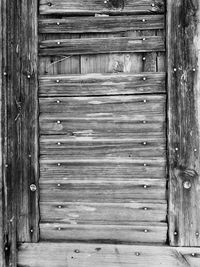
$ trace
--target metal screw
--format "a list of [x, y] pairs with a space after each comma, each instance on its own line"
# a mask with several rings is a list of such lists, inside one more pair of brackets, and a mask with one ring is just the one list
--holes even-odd
[[38, 189], [37, 188], [35, 184], [31, 184], [30, 186], [30, 190], [33, 192], [34, 192]]
[[190, 181], [186, 181], [183, 183], [183, 187], [186, 189], [190, 189], [192, 185]]

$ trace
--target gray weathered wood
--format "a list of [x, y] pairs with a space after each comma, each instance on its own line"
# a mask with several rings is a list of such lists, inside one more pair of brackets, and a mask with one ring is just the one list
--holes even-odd
[[62, 75], [40, 76], [39, 81], [39, 92], [40, 96], [78, 96], [101, 95], [134, 94], [157, 93], [166, 93], [165, 82], [166, 73], [151, 73], [129, 74], [115, 73], [117, 74], [102, 74], [68, 75]]
[[163, 37], [159, 36], [149, 36], [147, 37], [142, 37], [134, 38], [122, 37], [116, 38], [118, 37], [108, 38], [93, 38], [71, 39], [65, 39], [49, 40], [41, 41], [39, 47], [40, 47], [39, 52], [40, 56], [53, 55], [71, 55], [94, 54], [110, 53], [125, 52], [137, 52], [160, 51], [165, 51], [165, 43]]
[[44, 0], [40, 0], [40, 13], [43, 14], [82, 14], [93, 14], [97, 13], [116, 14], [127, 13], [132, 14], [145, 13], [149, 14], [154, 13], [163, 13], [165, 8], [165, 0], [158, 0], [154, 3], [150, 0], [133, 0], [135, 1], [129, 0], [126, 1], [122, 0], [116, 0], [104, 1], [98, 0], [94, 1], [86, 0], [70, 0], [66, 1], [62, 0], [54, 0], [48, 1]]
[[165, 222], [166, 220], [167, 205], [166, 201], [157, 201], [151, 202], [143, 200], [137, 202], [136, 200], [129, 203], [87, 203], [55, 202], [40, 202], [41, 222], [43, 223], [47, 222], [62, 223], [86, 224], [95, 225], [95, 224], [102, 225], [110, 225], [114, 224], [119, 225], [130, 225], [134, 222], [150, 222]]
[[[150, 199], [165, 200], [166, 198], [166, 181], [163, 179], [146, 179], [142, 178], [136, 179], [135, 178], [116, 181], [115, 178], [111, 179], [107, 181], [102, 179], [95, 180], [95, 176], [92, 180], [80, 180], [70, 181], [64, 179], [44, 180], [40, 180], [40, 190], [41, 194], [40, 198], [41, 202], [53, 202], [57, 201], [62, 202], [89, 202], [93, 203], [98, 202], [98, 203], [105, 202], [115, 202], [126, 203], [132, 201], [136, 199]], [[101, 161], [97, 159], [98, 163]], [[134, 162], [132, 159], [132, 165]], [[122, 161], [118, 163], [124, 163]]]
[[167, 236], [167, 223], [155, 223], [151, 222], [151, 224], [143, 222], [138, 223], [133, 223], [129, 225], [78, 225], [71, 223], [72, 224], [50, 223], [41, 223], [40, 228], [41, 240], [51, 240], [74, 241], [78, 241], [97, 242], [101, 242], [114, 243], [112, 242], [118, 243], [150, 243], [148, 242], [154, 243], [165, 244]]
[[171, 1], [168, 1], [168, 77], [169, 99], [169, 108], [168, 112], [169, 122], [169, 174], [170, 178], [169, 189], [169, 237], [170, 245], [183, 246], [200, 246], [200, 196], [199, 192], [200, 182], [200, 148], [199, 144], [200, 138], [200, 107], [199, 103], [200, 99], [200, 56], [199, 52], [200, 48], [200, 5], [198, 0], [186, 1]]
[[77, 17], [73, 17], [61, 19], [39, 19], [39, 33], [87, 33], [95, 32], [93, 33], [103, 32], [103, 33], [107, 32], [109, 33], [136, 30], [160, 29], [163, 29], [165, 24], [164, 15], [137, 15], [133, 16], [124, 16], [104, 17], [106, 16], [100, 17], [79, 17], [77, 20]]
[[199, 267], [200, 263], [199, 254], [200, 256], [200, 249], [192, 247], [191, 248], [187, 248], [160, 246], [129, 245], [90, 244], [72, 243], [54, 243], [42, 242], [38, 244], [22, 244], [19, 248], [18, 266], [20, 267], [24, 266], [35, 267], [66, 267], [66, 262], [68, 267], [94, 267], [92, 266], [101, 267], [128, 267], [132, 266], [137, 267], [149, 267], [152, 262], [154, 267]]

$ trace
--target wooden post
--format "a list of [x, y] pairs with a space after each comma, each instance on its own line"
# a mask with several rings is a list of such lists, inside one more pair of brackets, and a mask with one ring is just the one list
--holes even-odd
[[200, 150], [200, 58], [200, 5], [199, 0], [168, 0], [168, 89], [169, 93], [168, 112], [169, 126], [168, 130], [169, 144], [169, 237], [170, 245], [175, 246], [200, 246]]
[[37, 1], [31, 0], [18, 0], [14, 1], [8, 0], [2, 0], [0, 4], [0, 13], [1, 17], [0, 30], [0, 98], [1, 111], [0, 116], [1, 129], [0, 160], [0, 245], [2, 245], [0, 251], [0, 266], [11, 266], [15, 267], [17, 264], [17, 242], [37, 242], [39, 237], [38, 224], [39, 217], [38, 206], [38, 129], [37, 125], [38, 121], [37, 86], [37, 21]]

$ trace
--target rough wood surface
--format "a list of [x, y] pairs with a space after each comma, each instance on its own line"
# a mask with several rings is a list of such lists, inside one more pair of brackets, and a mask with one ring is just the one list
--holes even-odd
[[62, 161], [62, 167], [57, 165], [60, 163], [61, 157], [59, 159], [51, 160], [44, 159], [40, 161], [40, 176], [42, 182], [48, 182], [54, 181], [59, 183], [65, 180], [72, 180], [70, 181], [83, 180], [114, 180], [118, 181], [122, 180], [131, 180], [135, 178], [150, 178], [161, 179], [166, 180], [166, 167], [165, 162], [152, 160], [149, 158], [141, 159], [135, 162], [131, 160], [127, 161], [124, 160], [124, 164], [119, 164], [116, 160], [116, 162], [110, 160], [109, 162], [105, 163], [106, 159], [102, 162], [91, 162], [87, 161], [83, 162], [78, 161], [70, 162], [66, 160]]
[[160, 29], [163, 29], [165, 24], [164, 15], [137, 15], [133, 16], [121, 16], [107, 17], [103, 16], [97, 17], [79, 17], [77, 20], [77, 17], [73, 17], [61, 19], [39, 19], [39, 33], [84, 33], [89, 32], [87, 33], [95, 32], [93, 33], [104, 32], [102, 33], [108, 32], [108, 33], [136, 30]]
[[186, 1], [181, 0], [179, 1], [168, 1], [168, 58], [168, 67], [169, 108], [168, 112], [169, 122], [169, 173], [170, 177], [169, 214], [169, 240], [171, 245], [182, 246], [200, 246], [200, 196], [199, 192], [200, 184], [200, 148], [199, 144], [200, 138], [200, 108], [199, 104], [200, 98], [200, 69], [200, 56], [199, 52], [200, 48], [200, 5], [198, 0]]
[[40, 13], [43, 14], [93, 14], [97, 13], [116, 14], [128, 13], [130, 14], [145, 13], [149, 14], [154, 13], [163, 13], [165, 9], [165, 0], [158, 0], [152, 5], [152, 0], [133, 0], [135, 1], [129, 0], [126, 1], [122, 0], [115, 0], [105, 1], [97, 0], [93, 1], [87, 0], [70, 0], [66, 1], [62, 0], [52, 0], [48, 2], [45, 0], [40, 0]]
[[145, 201], [146, 200], [136, 201], [136, 200], [130, 203], [87, 203], [55, 202], [40, 202], [41, 222], [44, 223], [65, 223], [72, 224], [109, 225], [115, 224], [116, 225], [124, 225], [122, 224], [130, 225], [134, 222], [138, 221], [141, 222], [166, 222], [166, 215], [167, 205], [166, 201], [153, 202]]
[[75, 241], [81, 242], [82, 241], [93, 242], [106, 243], [127, 243], [153, 243], [166, 244], [167, 228], [167, 223], [155, 223], [151, 222], [151, 224], [143, 222], [139, 223], [133, 223], [130, 225], [93, 225], [82, 225], [54, 223], [40, 223], [40, 230], [41, 240], [50, 240]]
[[94, 54], [110, 53], [125, 52], [137, 52], [160, 51], [165, 51], [165, 43], [163, 37], [159, 36], [152, 36], [148, 37], [144, 37], [130, 38], [126, 37], [122, 38], [112, 37], [114, 38], [94, 38], [72, 39], [66, 39], [48, 40], [40, 42], [39, 48], [39, 53], [41, 56], [52, 55], [71, 55]]
[[199, 267], [200, 263], [199, 254], [200, 256], [200, 249], [192, 247], [188, 248], [158, 246], [130, 245], [109, 245], [95, 244], [65, 243], [48, 243], [33, 244], [23, 244], [19, 247], [18, 266], [21, 267], [25, 266], [30, 267], [66, 267], [66, 265], [69, 267], [94, 267], [92, 266], [101, 267], [128, 267], [132, 266], [137, 267], [148, 267], [152, 262], [154, 267]]
[[95, 178], [92, 180], [83, 180], [70, 181], [62, 179], [58, 180], [54, 180], [40, 181], [41, 202], [53, 202], [57, 201], [62, 202], [92, 202], [90, 203], [99, 202], [116, 202], [125, 203], [133, 201], [136, 199], [149, 199], [166, 200], [166, 181], [163, 179], [137, 179], [117, 181], [113, 180], [106, 181], [104, 180], [100, 180], [96, 181]]
[[39, 92], [40, 96], [78, 96], [101, 95], [134, 94], [157, 93], [166, 93], [165, 85], [165, 81], [166, 73], [151, 73], [129, 74], [115, 73], [117, 74], [96, 74], [74, 75], [62, 75], [40, 76], [39, 83]]

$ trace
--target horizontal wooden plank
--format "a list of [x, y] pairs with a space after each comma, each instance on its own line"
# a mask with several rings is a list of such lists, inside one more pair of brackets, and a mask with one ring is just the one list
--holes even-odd
[[166, 73], [151, 73], [129, 74], [124, 74], [118, 73], [116, 74], [102, 74], [68, 75], [62, 75], [40, 76], [39, 81], [39, 92], [40, 96], [78, 96], [101, 95], [133, 94], [156, 93], [165, 93], [166, 91], [165, 85]]
[[151, 159], [144, 158], [137, 162], [131, 161], [127, 163], [119, 163], [111, 162], [105, 163], [105, 161], [93, 162], [82, 162], [78, 161], [70, 162], [67, 161], [60, 163], [60, 159], [48, 160], [44, 159], [40, 159], [40, 181], [45, 182], [49, 182], [54, 181], [58, 183], [61, 183], [66, 180], [71, 181], [81, 180], [83, 181], [88, 180], [111, 181], [132, 180], [137, 178], [160, 179], [166, 179], [166, 164], [159, 161], [154, 161]]
[[166, 99], [165, 95], [146, 95], [145, 97], [142, 95], [135, 95], [133, 96], [130, 95], [126, 96], [108, 96], [104, 97], [100, 96], [94, 97], [76, 97], [42, 98], [39, 100], [40, 108], [40, 113], [63, 113], [68, 117], [84, 117], [91, 118], [108, 117], [110, 118], [123, 116], [127, 118], [143, 113], [147, 113], [152, 115], [152, 117], [157, 114], [164, 114], [165, 110]]
[[41, 242], [39, 243], [35, 243], [29, 244], [27, 243], [19, 245], [18, 262], [19, 267], [27, 266], [32, 267], [66, 267], [66, 263], [68, 267], [128, 267], [132, 266], [137, 267], [149, 267], [152, 262], [154, 267], [200, 267], [200, 248], [196, 247], [178, 247], [158, 246], [130, 245], [95, 244], [69, 243], [55, 243]]
[[125, 226], [117, 225], [72, 225], [57, 223], [40, 223], [40, 234], [41, 240], [46, 240], [81, 241], [94, 242], [125, 243], [149, 243], [147, 242], [156, 243], [160, 243], [165, 244], [167, 237], [167, 223], [150, 223], [143, 223]]
[[81, 136], [107, 138], [112, 136], [113, 138], [122, 137], [140, 136], [153, 135], [157, 136], [165, 133], [165, 118], [163, 114], [153, 116], [146, 114], [135, 115], [134, 117], [126, 119], [124, 118], [88, 118], [68, 118], [60, 114], [54, 114], [52, 113], [47, 116], [40, 116], [40, 134], [63, 134], [71, 136], [76, 136], [83, 137]]
[[94, 17], [90, 16], [86, 17], [74, 17], [59, 19], [46, 19], [48, 18], [39, 19], [39, 33], [96, 33], [103, 32], [103, 33], [107, 32], [109, 33], [136, 30], [162, 29], [164, 29], [165, 21], [164, 15], [136, 15], [134, 16], [124, 16], [104, 17], [106, 16]]
[[58, 181], [53, 179], [51, 180], [40, 180], [40, 202], [54, 202], [56, 201], [61, 202], [95, 202], [99, 203], [104, 202], [116, 202], [125, 203], [133, 201], [136, 199], [155, 199], [162, 200], [166, 199], [166, 180], [162, 179], [141, 179], [124, 180], [118, 181], [107, 180], [78, 180], [70, 181], [63, 179]]
[[116, 14], [128, 13], [129, 14], [145, 13], [149, 14], [154, 13], [163, 13], [165, 9], [165, 0], [158, 0], [152, 4], [152, 0], [127, 0], [125, 3], [123, 0], [111, 1], [103, 1], [97, 0], [93, 1], [87, 0], [70, 0], [66, 1], [62, 0], [52, 0], [49, 2], [45, 0], [40, 0], [40, 13], [43, 14], [93, 14], [97, 13]]
[[144, 221], [153, 222], [165, 222], [167, 213], [167, 202], [159, 203], [151, 203], [143, 201], [144, 202], [135, 202], [129, 203], [87, 203], [53, 202], [40, 202], [40, 214], [42, 223], [46, 222], [63, 223], [83, 225], [87, 224], [94, 225], [130, 225], [134, 222], [138, 221], [140, 222]]
[[122, 52], [142, 52], [161, 51], [165, 51], [165, 44], [164, 37], [160, 36], [148, 36], [144, 37], [136, 37], [132, 38], [128, 37], [122, 37], [116, 38], [118, 37], [106, 38], [94, 38], [72, 39], [65, 39], [49, 40], [41, 41], [39, 45], [39, 54], [42, 56], [53, 55], [51, 56], [72, 55], [95, 54], [115, 53]]
[[78, 138], [72, 138], [65, 136], [56, 136], [40, 136], [40, 155], [46, 155], [46, 159], [50, 155], [64, 155], [71, 158], [83, 158], [89, 155], [92, 157], [133, 157], [147, 157], [151, 156], [156, 157], [165, 157], [166, 151], [166, 140], [163, 138], [154, 137], [156, 138], [134, 139], [95, 139], [88, 137]]

